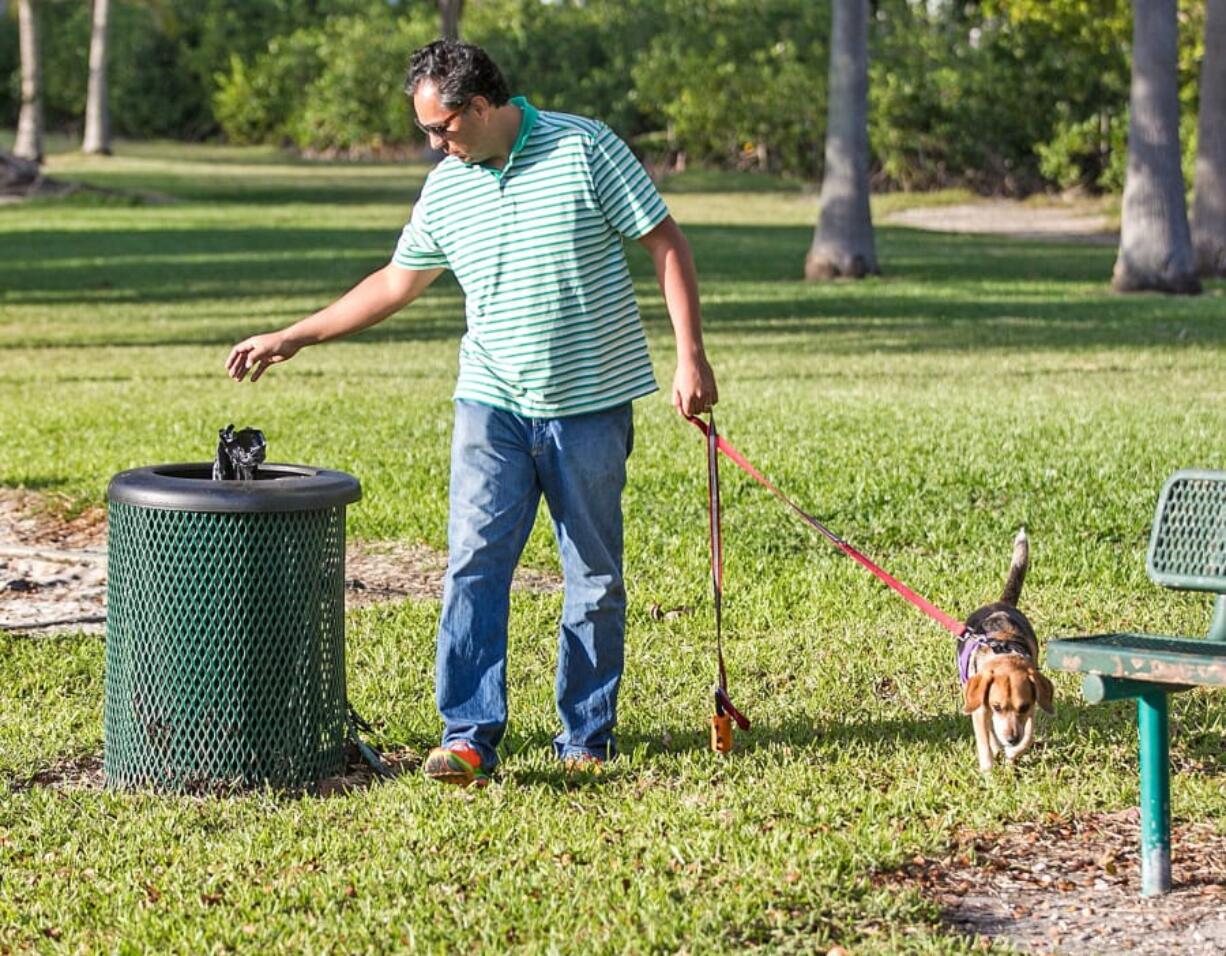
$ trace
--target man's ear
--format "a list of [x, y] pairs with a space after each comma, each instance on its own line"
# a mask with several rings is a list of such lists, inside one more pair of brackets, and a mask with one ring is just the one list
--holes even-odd
[[971, 714], [983, 706], [985, 696], [990, 683], [990, 678], [987, 674], [981, 673], [973, 676], [964, 689], [964, 714]]
[[1050, 714], [1054, 714], [1054, 688], [1050, 680], [1036, 670], [1032, 669], [1029, 674], [1035, 687], [1037, 700], [1041, 708]]
[[489, 100], [481, 95], [476, 95], [470, 101], [467, 108], [469, 112], [480, 118], [484, 119], [488, 115], [491, 110], [491, 106]]

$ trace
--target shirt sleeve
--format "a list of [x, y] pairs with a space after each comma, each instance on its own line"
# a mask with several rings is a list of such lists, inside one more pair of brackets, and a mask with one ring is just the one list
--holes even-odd
[[642, 165], [624, 142], [604, 124], [598, 124], [598, 131], [590, 148], [590, 166], [597, 198], [606, 218], [613, 228], [628, 238], [637, 239], [649, 232], [669, 215], [668, 209]]
[[428, 206], [424, 194], [414, 206], [410, 220], [403, 229], [392, 258], [392, 263], [399, 267], [412, 270], [424, 270], [449, 267], [448, 260], [432, 234], [428, 222]]

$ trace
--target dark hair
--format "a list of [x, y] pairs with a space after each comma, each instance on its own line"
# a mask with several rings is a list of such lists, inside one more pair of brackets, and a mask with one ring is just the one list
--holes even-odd
[[423, 81], [429, 80], [436, 86], [443, 106], [450, 108], [465, 106], [476, 96], [483, 96], [494, 107], [504, 106], [509, 100], [509, 88], [499, 68], [481, 47], [471, 44], [447, 40], [439, 40], [417, 49], [411, 56], [404, 87], [406, 93], [412, 96]]

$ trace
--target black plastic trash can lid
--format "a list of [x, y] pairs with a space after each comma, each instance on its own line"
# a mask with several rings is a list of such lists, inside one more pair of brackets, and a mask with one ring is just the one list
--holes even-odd
[[344, 472], [290, 464], [261, 464], [255, 480], [213, 481], [211, 463], [179, 463], [144, 467], [121, 472], [113, 477], [108, 486], [107, 501], [136, 507], [180, 511], [220, 513], [261, 513], [318, 510], [354, 503], [362, 497], [359, 479]]

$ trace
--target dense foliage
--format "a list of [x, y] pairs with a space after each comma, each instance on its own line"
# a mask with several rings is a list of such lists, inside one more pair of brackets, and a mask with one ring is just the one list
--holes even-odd
[[[811, 179], [819, 174], [825, 123], [830, 0], [469, 0], [462, 27], [465, 38], [489, 47], [518, 91], [551, 108], [601, 116], [657, 163], [687, 161], [768, 170]], [[1130, 0], [876, 0], [871, 28], [870, 135], [878, 184], [918, 188], [960, 181], [987, 190], [1022, 192], [1041, 186], [1120, 188], [1127, 123], [1131, 19]], [[416, 141], [400, 87], [408, 50], [438, 34], [438, 12], [428, 0], [117, 0], [113, 19], [112, 100], [114, 127], [120, 134], [287, 144], [305, 151], [363, 153]], [[83, 113], [90, 10], [84, 0], [40, 0], [47, 116], [52, 128], [76, 128]], [[1190, 157], [1204, 0], [1181, 0], [1181, 79]], [[0, 26], [0, 116], [15, 119], [17, 109], [16, 21], [11, 11]]]

